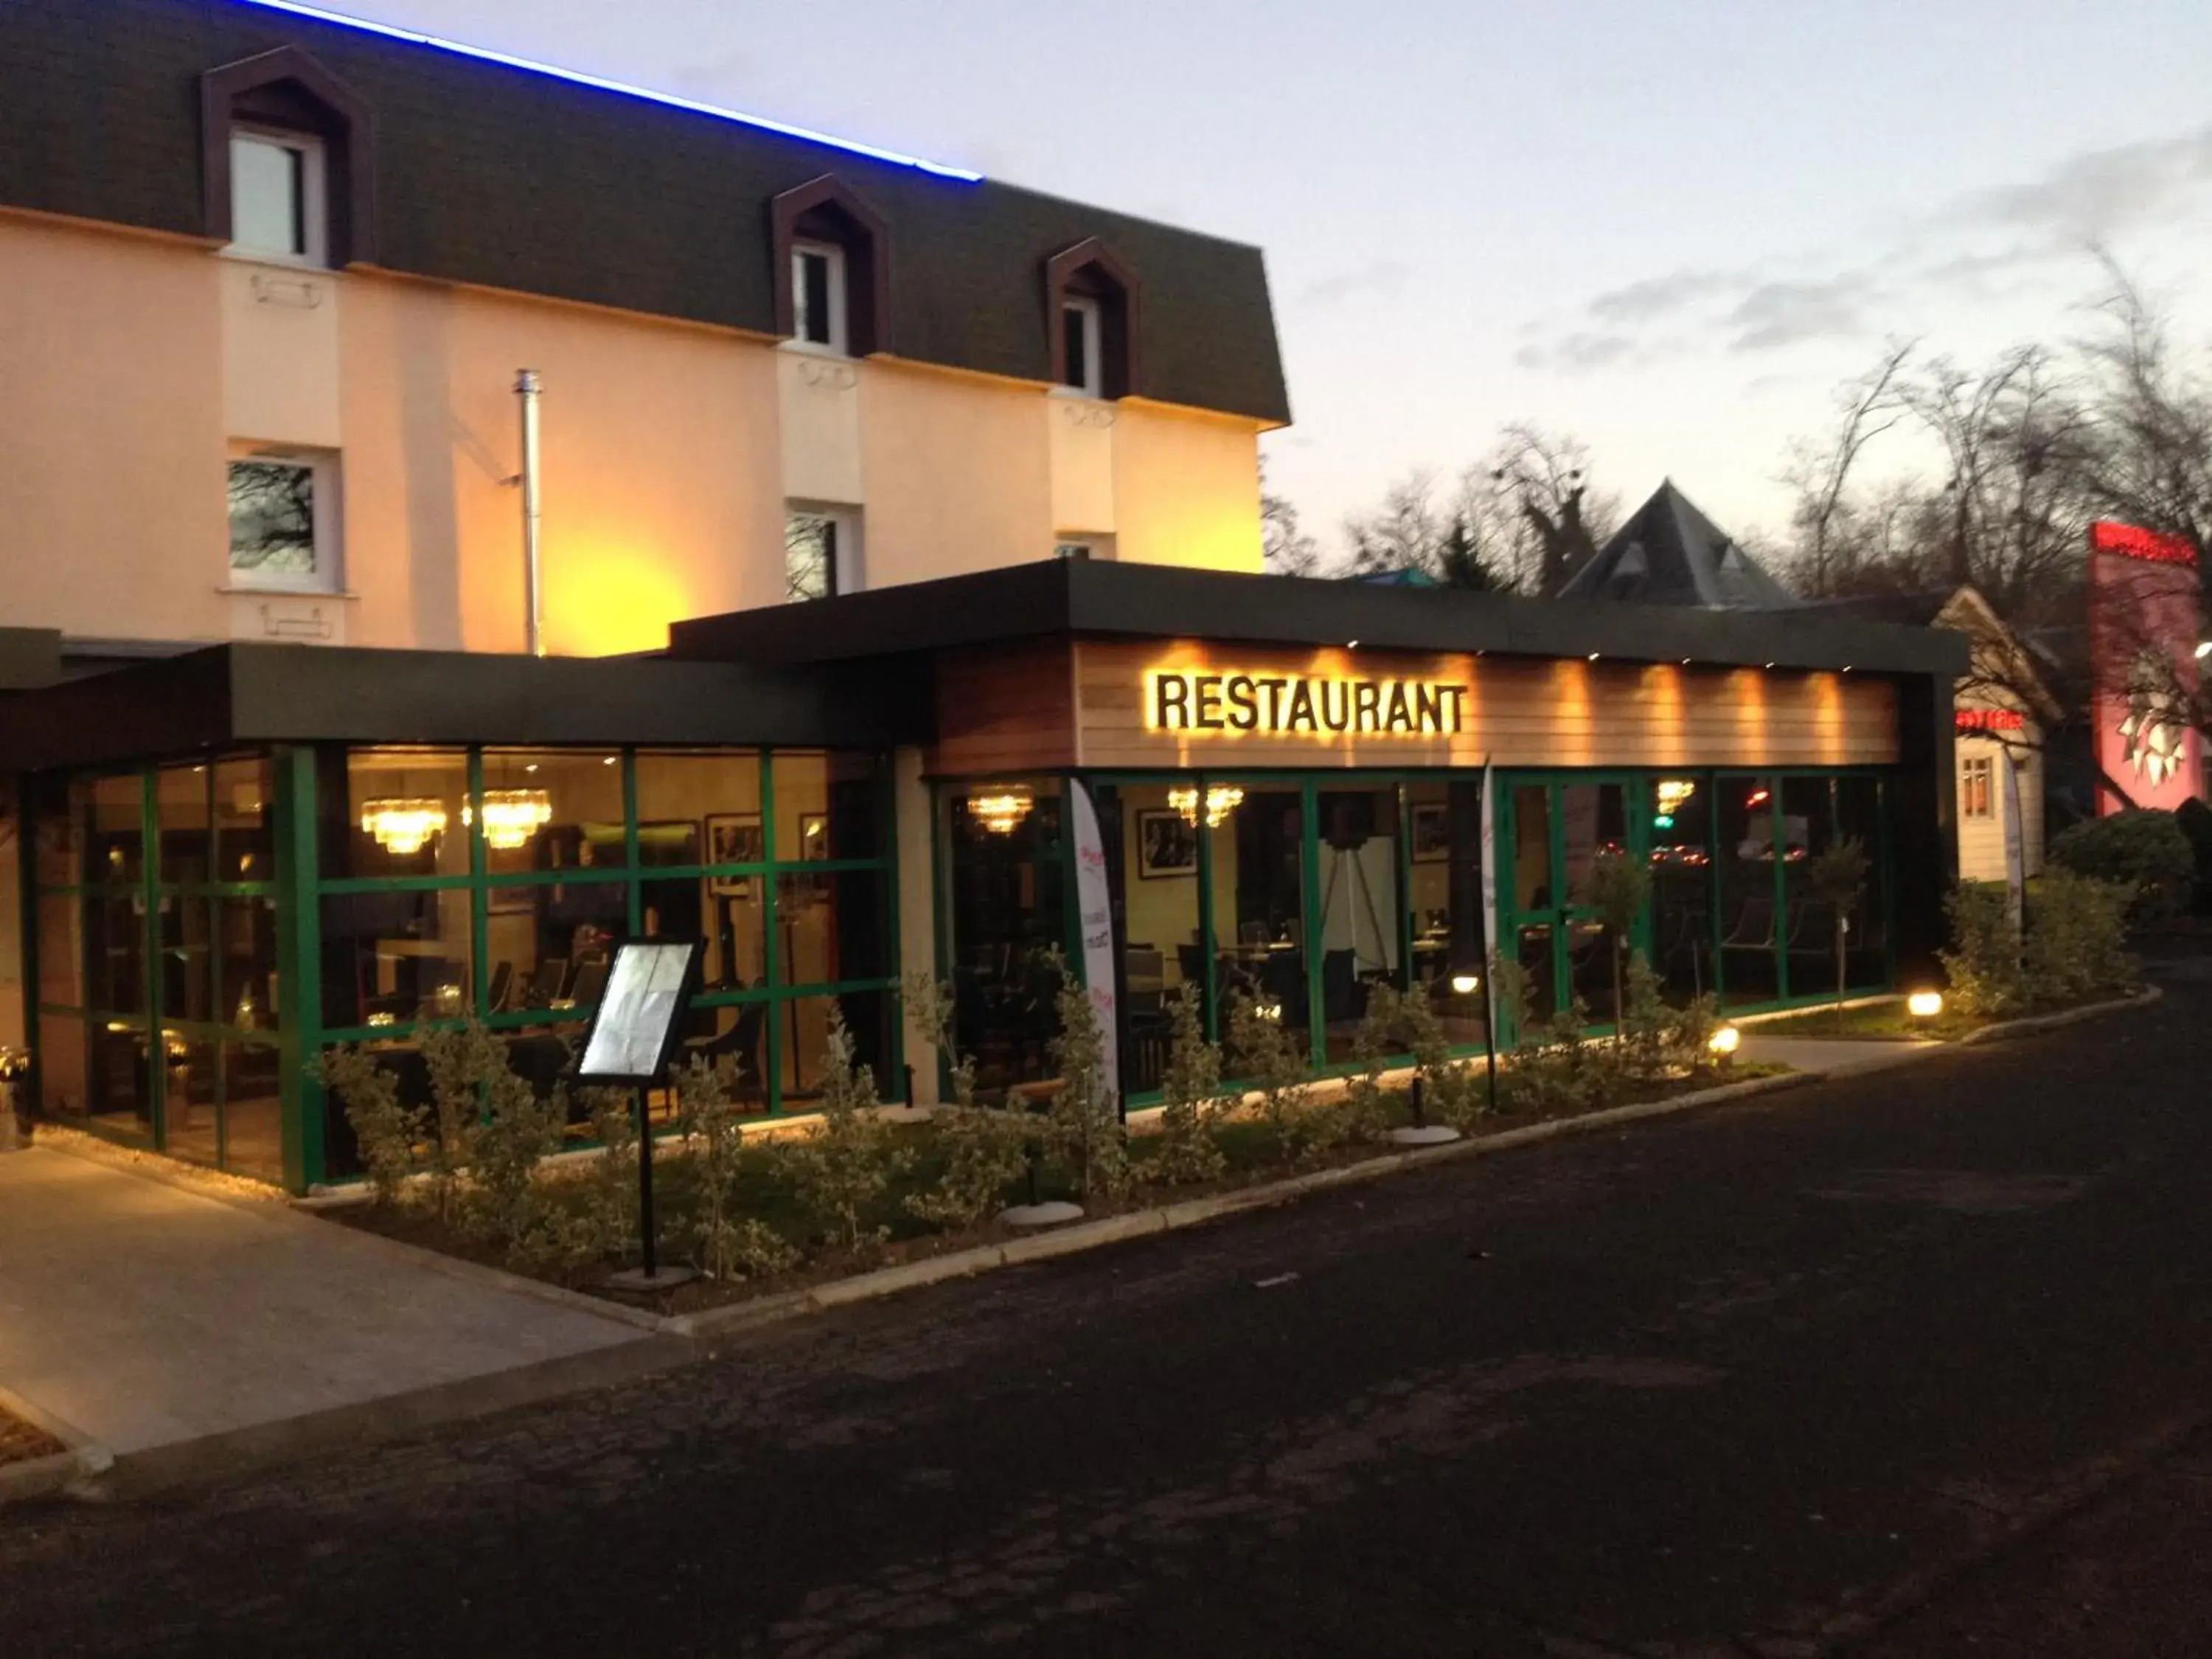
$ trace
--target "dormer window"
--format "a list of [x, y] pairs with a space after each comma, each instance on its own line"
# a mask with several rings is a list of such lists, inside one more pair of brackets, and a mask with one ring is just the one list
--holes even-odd
[[210, 71], [201, 77], [204, 208], [207, 233], [232, 252], [252, 258], [320, 266], [340, 266], [373, 259], [368, 116], [357, 98], [307, 54], [287, 46]]
[[326, 191], [324, 146], [314, 137], [235, 127], [230, 137], [231, 250], [255, 256], [320, 265], [328, 263]]
[[1061, 384], [1095, 398], [1103, 396], [1102, 335], [1102, 309], [1098, 300], [1085, 296], [1070, 296], [1062, 301], [1062, 352]]
[[805, 240], [793, 245], [792, 255], [794, 340], [842, 355], [850, 352], [850, 331], [845, 252], [841, 246]]
[[1138, 292], [1133, 273], [1094, 238], [1052, 256], [1044, 265], [1047, 315], [1050, 324], [1051, 377], [1057, 386], [1092, 397], [1110, 399], [1130, 395], [1138, 385]]
[[884, 223], [875, 211], [835, 178], [826, 175], [772, 198], [769, 208], [773, 249], [776, 331], [796, 346], [820, 352], [862, 356], [889, 349], [889, 237]]

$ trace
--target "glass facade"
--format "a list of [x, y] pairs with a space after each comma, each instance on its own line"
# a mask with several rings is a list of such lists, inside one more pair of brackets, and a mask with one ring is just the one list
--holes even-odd
[[246, 755], [92, 777], [39, 781], [31, 792], [41, 1104], [129, 1142], [272, 1181], [284, 1175], [279, 1045], [283, 1010], [273, 834], [274, 779], [268, 757]]
[[33, 782], [30, 881], [40, 1088], [46, 1109], [149, 1148], [297, 1186], [356, 1173], [358, 1158], [342, 1111], [313, 1085], [310, 1060], [330, 1044], [362, 1042], [383, 1053], [409, 1092], [428, 1089], [416, 1040], [424, 1029], [473, 1013], [505, 1035], [518, 1071], [550, 1091], [604, 986], [614, 942], [627, 936], [700, 935], [708, 940], [704, 981], [687, 1018], [690, 1053], [734, 1057], [762, 1111], [804, 1108], [818, 1088], [832, 1010], [842, 1012], [860, 1057], [895, 1093], [896, 895], [888, 766], [883, 756], [839, 752], [326, 746]]
[[[1091, 775], [1081, 779], [1097, 808], [1114, 910], [1122, 1087], [1139, 1101], [1158, 1090], [1173, 999], [1194, 997], [1217, 1038], [1231, 998], [1251, 997], [1300, 1034], [1316, 1066], [1347, 1066], [1373, 986], [1426, 996], [1455, 1048], [1479, 1051], [1485, 1039], [1482, 788], [1480, 775], [1445, 771], [1393, 775], [1338, 771], [1323, 774]], [[1841, 836], [1856, 836], [1869, 854], [1867, 888], [1845, 920], [1843, 978], [1854, 992], [1888, 983], [1887, 845], [1883, 776], [1875, 771], [1747, 772], [1498, 772], [1496, 948], [1522, 966], [1534, 1021], [1579, 1002], [1593, 1027], [1614, 1022], [1614, 951], [1644, 951], [1673, 1001], [1717, 993], [1729, 1006], [1766, 1006], [1835, 994], [1838, 969], [1835, 908], [1807, 885], [1807, 862]], [[1066, 777], [1037, 776], [941, 785], [937, 797], [940, 957], [958, 995], [959, 1042], [979, 1059], [979, 1084], [992, 1092], [1047, 1077], [1055, 1024], [1047, 952], [1058, 947], [1079, 972]], [[1615, 940], [1596, 907], [1589, 878], [1607, 854], [1648, 863], [1652, 894], [1625, 938]]]

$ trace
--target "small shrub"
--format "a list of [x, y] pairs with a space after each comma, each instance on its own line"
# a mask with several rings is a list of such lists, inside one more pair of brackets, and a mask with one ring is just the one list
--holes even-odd
[[1060, 1030], [1048, 1048], [1059, 1082], [1049, 1107], [1054, 1139], [1074, 1165], [1079, 1191], [1085, 1197], [1109, 1197], [1127, 1189], [1129, 1165], [1118, 1099], [1104, 1087], [1104, 1033], [1087, 988], [1070, 972], [1055, 951], [1049, 959], [1060, 975], [1055, 1007]]
[[420, 1166], [419, 1146], [428, 1132], [429, 1112], [426, 1105], [408, 1106], [400, 1102], [398, 1077], [359, 1045], [331, 1049], [314, 1064], [317, 1078], [341, 1101], [361, 1153], [373, 1202], [380, 1206], [398, 1206], [406, 1196], [406, 1183]]
[[2026, 999], [2036, 1004], [2066, 1003], [2127, 992], [2136, 983], [2136, 963], [2124, 948], [2127, 893], [2116, 884], [2094, 880], [2055, 866], [2028, 887], [2022, 971]]
[[1220, 1177], [1227, 1163], [1212, 1132], [1216, 1120], [1228, 1109], [1221, 1088], [1221, 1054], [1218, 1047], [1206, 1039], [1200, 1019], [1199, 999], [1187, 988], [1174, 997], [1170, 1006], [1170, 1047], [1162, 1079], [1163, 1106], [1146, 1172], [1160, 1182], [1170, 1184], [1200, 1182]]
[[1948, 982], [1951, 1006], [1962, 1013], [1986, 1017], [2001, 1016], [2023, 1006], [2027, 994], [2021, 968], [2021, 941], [2009, 919], [2008, 890], [2002, 884], [1960, 883], [1946, 896], [1945, 908], [1951, 927], [1952, 949], [1938, 952]]
[[746, 1169], [747, 1139], [731, 1061], [715, 1065], [694, 1056], [676, 1077], [679, 1115], [694, 1176], [695, 1205], [683, 1231], [696, 1263], [708, 1277], [723, 1279], [763, 1278], [796, 1264], [802, 1253], [772, 1226], [739, 1212], [738, 1193]]
[[1007, 1189], [1020, 1177], [1027, 1164], [1035, 1134], [1035, 1124], [1023, 1112], [979, 1108], [975, 1101], [975, 1063], [972, 1056], [958, 1054], [953, 1039], [953, 1004], [950, 990], [927, 975], [913, 975], [903, 985], [902, 996], [910, 1024], [931, 1034], [941, 1051], [954, 1059], [951, 1067], [951, 1098], [933, 1109], [927, 1132], [930, 1146], [924, 1157], [938, 1165], [933, 1184], [903, 1199], [903, 1208], [915, 1218], [950, 1230], [981, 1224], [1002, 1206]]
[[1613, 982], [1615, 1020], [1619, 1020], [1626, 1006], [1624, 957], [1633, 929], [1650, 898], [1654, 878], [1650, 865], [1623, 852], [1607, 851], [1595, 855], [1586, 881], [1586, 897], [1589, 908], [1604, 927], [1608, 940]]
[[2131, 896], [2130, 909], [2133, 919], [2153, 919], [2178, 914], [2189, 902], [2197, 870], [2195, 851], [2172, 812], [2148, 809], [2130, 809], [2108, 817], [2086, 820], [2070, 826], [2051, 842], [2049, 860], [2081, 875], [2121, 884]]
[[912, 1163], [912, 1151], [898, 1143], [893, 1127], [875, 1113], [878, 1103], [872, 1069], [854, 1064], [854, 1042], [837, 1006], [832, 1002], [822, 1071], [820, 1121], [805, 1137], [779, 1148], [787, 1162], [795, 1194], [818, 1229], [839, 1244], [855, 1250], [880, 1244], [890, 1231], [878, 1221], [889, 1190]]
[[1857, 837], [1844, 836], [1813, 859], [1805, 870], [1806, 884], [1814, 896], [1830, 906], [1833, 914], [1836, 995], [1839, 1020], [1846, 993], [1848, 959], [1848, 917], [1864, 893], [1870, 862], [1863, 845]]
[[1231, 1070], [1248, 1090], [1258, 1095], [1257, 1115], [1269, 1133], [1277, 1156], [1285, 1162], [1297, 1159], [1327, 1135], [1328, 1126], [1317, 1121], [1311, 1105], [1311, 1072], [1304, 1044], [1284, 1026], [1280, 1011], [1240, 993], [1230, 1001], [1227, 1055]]

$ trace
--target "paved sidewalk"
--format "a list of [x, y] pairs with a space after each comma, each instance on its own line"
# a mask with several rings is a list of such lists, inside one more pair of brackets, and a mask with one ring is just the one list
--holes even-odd
[[620, 1320], [440, 1271], [385, 1241], [271, 1205], [223, 1201], [90, 1159], [36, 1147], [0, 1158], [0, 1388], [128, 1464], [131, 1457], [335, 1414], [532, 1367], [650, 1345], [647, 1334]]

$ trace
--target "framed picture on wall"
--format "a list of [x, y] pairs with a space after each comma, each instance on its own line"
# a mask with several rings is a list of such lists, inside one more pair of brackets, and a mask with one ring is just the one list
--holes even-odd
[[1413, 803], [1410, 808], [1411, 856], [1414, 863], [1446, 862], [1449, 853], [1449, 827], [1447, 805], [1441, 802]]
[[1195, 876], [1198, 860], [1197, 828], [1174, 810], [1139, 810], [1136, 814], [1139, 874], [1141, 878], [1169, 878]]
[[[764, 842], [761, 816], [757, 812], [708, 815], [704, 821], [707, 862], [716, 865], [761, 862], [764, 857]], [[717, 897], [750, 898], [754, 878], [749, 875], [720, 874], [709, 877], [709, 891]]]

